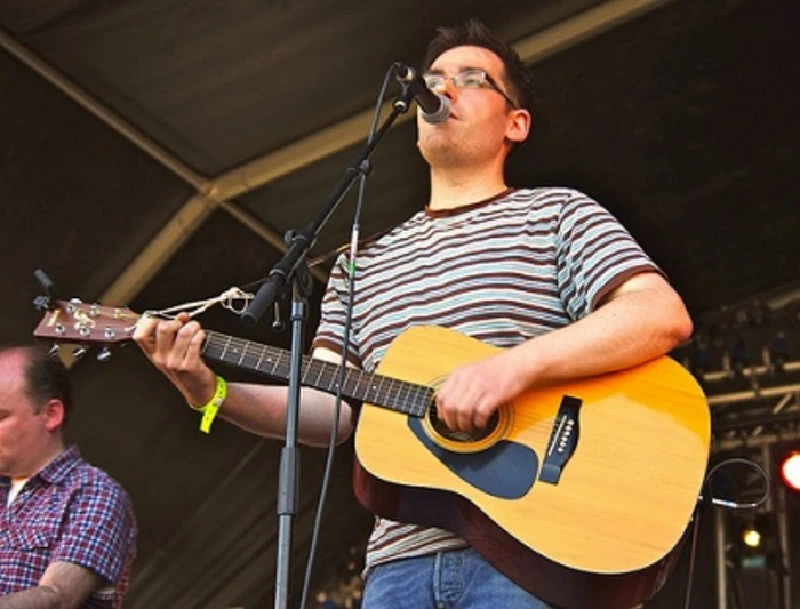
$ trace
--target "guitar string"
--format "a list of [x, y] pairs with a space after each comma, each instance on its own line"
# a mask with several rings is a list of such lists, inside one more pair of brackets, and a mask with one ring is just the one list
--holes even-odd
[[[390, 400], [395, 410], [414, 416], [421, 417], [429, 410], [436, 417], [437, 409], [434, 399], [435, 387], [413, 383], [353, 368], [345, 371], [345, 390], [350, 379], [357, 376], [353, 384], [356, 389], [364, 379], [376, 381], [369, 384], [369, 389], [359, 392], [365, 396], [365, 401], [379, 405], [381, 401]], [[241, 365], [249, 352], [254, 351], [258, 358], [254, 369], [263, 372], [261, 364], [264, 360], [264, 354], [270, 353], [276, 355], [271, 374], [276, 376], [284, 356], [282, 350], [245, 339], [225, 335], [209, 330], [207, 337], [207, 347], [217, 347], [222, 349], [221, 359], [225, 359], [226, 352], [232, 345], [241, 351], [237, 365]], [[236, 288], [231, 288], [217, 297], [155, 311], [148, 311], [137, 317], [137, 321], [148, 316], [172, 318], [174, 311], [183, 311], [192, 306], [200, 305], [191, 315], [201, 312], [214, 304], [219, 303], [224, 307], [234, 311], [232, 299], [246, 299], [253, 297]], [[336, 370], [336, 364], [326, 361], [302, 356], [303, 373], [300, 383], [307, 384], [306, 375], [318, 367], [318, 379], [322, 379], [327, 368], [332, 367], [331, 378]], [[559, 417], [555, 416], [551, 419], [546, 417], [529, 427], [533, 430], [550, 430]], [[408, 406], [404, 406], [404, 402], [392, 387], [399, 384], [400, 392], [405, 388], [409, 390]], [[328, 383], [328, 391], [336, 390], [335, 383]], [[135, 329], [135, 324], [124, 329], [129, 333]], [[387, 389], [383, 386], [387, 381], [390, 385]], [[311, 385], [321, 388], [318, 382]]]
[[[424, 412], [429, 410], [436, 416], [437, 408], [433, 398], [435, 394], [435, 387], [416, 384], [353, 368], [345, 371], [345, 387], [350, 377], [359, 375], [355, 383], [356, 388], [364, 377], [379, 381], [371, 386], [376, 403], [382, 394], [386, 398], [392, 398], [401, 411], [411, 415], [424, 416]], [[254, 296], [234, 286], [215, 297], [174, 306], [159, 310], [146, 311], [140, 317], [155, 316], [165, 318], [174, 318], [176, 312], [186, 312], [192, 316], [203, 312], [215, 304], [219, 304], [225, 308], [236, 313], [243, 311]], [[209, 331], [207, 339], [207, 346], [219, 346], [219, 340], [226, 340], [226, 345], [223, 349], [222, 360], [228, 347], [232, 344], [243, 350], [238, 364], [241, 365], [250, 350], [260, 350], [259, 361], [255, 366], [257, 370], [262, 371], [260, 365], [264, 353], [271, 352], [277, 355], [277, 361], [273, 367], [273, 375], [277, 373], [283, 356], [281, 350], [236, 337], [227, 336]], [[337, 365], [322, 360], [318, 360], [304, 356], [302, 360], [303, 374], [300, 383], [306, 383], [305, 377], [312, 368], [319, 366], [319, 377], [323, 376], [326, 367]], [[405, 409], [399, 395], [393, 395], [392, 385], [399, 384], [401, 393], [403, 388], [408, 388], [412, 411]], [[558, 417], [551, 419], [546, 418], [534, 424], [532, 429], [551, 429]], [[244, 300], [244, 305], [238, 310], [234, 304], [235, 300]], [[335, 384], [329, 384], [328, 390], [332, 391], [336, 389]], [[391, 383], [388, 389], [382, 386], [387, 382]], [[130, 332], [135, 328], [135, 325], [125, 329]]]
[[[388, 398], [394, 403], [400, 402], [400, 410], [410, 415], [423, 416], [425, 411], [430, 410], [435, 414], [437, 409], [433, 399], [435, 388], [380, 375], [353, 368], [346, 370], [346, 377], [359, 376], [353, 383], [356, 387], [365, 378], [378, 380], [377, 385], [373, 383], [371, 387], [376, 403], [381, 397]], [[231, 337], [214, 332], [209, 332], [207, 342], [209, 346], [221, 347], [229, 350], [232, 345], [243, 353], [239, 363], [243, 362], [246, 353], [252, 351], [258, 352], [274, 354], [276, 361], [271, 374], [276, 374], [280, 366], [282, 358], [287, 357], [286, 365], [288, 368], [288, 355], [278, 348], [235, 337]], [[332, 378], [339, 367], [334, 363], [302, 356], [303, 372], [301, 382], [306, 383], [306, 375], [315, 367], [319, 367], [318, 376], [324, 376], [325, 369], [330, 367], [328, 378]], [[544, 418], [529, 427], [533, 430], [550, 430], [559, 417]], [[409, 395], [405, 400], [401, 397], [403, 389], [408, 389]], [[402, 403], [409, 401], [411, 410], [402, 408]], [[328, 383], [328, 390], [335, 391], [335, 383]], [[387, 380], [390, 384], [389, 389], [382, 386]], [[345, 391], [347, 388], [349, 379], [345, 378]], [[393, 385], [398, 385], [400, 389], [395, 389]], [[258, 366], [256, 370], [263, 371]], [[313, 385], [321, 388], [319, 384]]]
[[[354, 368], [345, 370], [346, 376], [344, 386], [346, 392], [351, 385], [355, 390], [365, 380], [372, 379], [377, 382], [368, 383], [369, 389], [362, 392], [367, 400], [373, 399], [376, 401], [387, 398], [402, 411], [422, 417], [433, 395], [433, 389], [426, 386], [372, 374], [365, 371]], [[207, 338], [208, 347], [223, 347], [223, 354], [233, 346], [235, 350], [241, 351], [240, 363], [249, 354], [259, 354], [270, 353], [274, 362], [271, 373], [276, 375], [281, 368], [286, 369], [288, 365], [288, 355], [281, 350], [244, 339], [232, 338], [229, 342], [228, 337], [211, 332]], [[301, 381], [306, 384], [309, 372], [316, 372], [319, 378], [330, 379], [327, 385], [317, 383], [311, 385], [331, 391], [336, 391], [335, 373], [339, 370], [335, 363], [307, 357], [303, 357], [303, 375]], [[408, 389], [409, 399], [401, 399], [402, 389]], [[257, 365], [258, 371], [264, 371]], [[388, 381], [389, 387], [383, 387]], [[285, 372], [279, 376], [286, 376]], [[281, 361], [286, 358], [286, 362]]]
[[[346, 369], [343, 389], [347, 392], [347, 383], [352, 380], [353, 392], [363, 397], [364, 401], [417, 417], [424, 417], [427, 411], [437, 416], [438, 410], [434, 399], [436, 388], [371, 373], [356, 368]], [[271, 375], [286, 377], [288, 373], [278, 374], [284, 355], [282, 350], [240, 338], [209, 331], [207, 335], [206, 350], [210, 347], [221, 347], [222, 351], [220, 357], [224, 362], [227, 351], [232, 345], [239, 350], [239, 360], [235, 363], [240, 366], [251, 351], [259, 357], [254, 368], [261, 373], [265, 353], [275, 354]], [[139, 316], [132, 312], [130, 316], [136, 319], [133, 325], [125, 327], [125, 332], [131, 334], [140, 320], [148, 317], [175, 318], [175, 312], [187, 312], [191, 317], [218, 303], [225, 308], [238, 313], [233, 300], [245, 300], [245, 308], [253, 296], [234, 287], [213, 298], [179, 305], [160, 310], [150, 310]], [[309, 385], [306, 376], [317, 368], [317, 380], [311, 386], [332, 392], [337, 389], [334, 375], [339, 369], [331, 362], [303, 356], [301, 384]], [[544, 418], [530, 426], [531, 430], [551, 430], [559, 416], [552, 419]], [[325, 376], [326, 368], [333, 368], [327, 377], [332, 379], [325, 389], [320, 382]], [[363, 379], [373, 380], [366, 390], [357, 391]], [[408, 389], [408, 398], [402, 398], [403, 389]], [[111, 316], [115, 322], [119, 320], [119, 312]], [[383, 387], [388, 382], [389, 388]], [[193, 311], [186, 310], [195, 307]]]
[[[368, 383], [373, 395], [368, 395], [368, 391], [362, 392], [367, 400], [372, 399], [381, 399], [381, 393], [395, 403], [399, 402], [400, 409], [410, 414], [417, 414], [421, 417], [433, 392], [432, 388], [399, 380], [372, 374], [354, 368], [346, 370], [346, 377], [344, 383], [346, 392], [348, 383], [352, 385], [355, 391], [364, 379], [375, 379], [379, 382]], [[304, 368], [302, 381], [307, 383], [306, 376], [317, 367], [317, 378], [326, 377], [333, 380], [327, 383], [327, 389], [333, 392], [336, 388], [333, 378], [339, 367], [330, 362], [303, 357]], [[242, 339], [234, 339], [234, 343], [240, 348], [243, 353], [254, 350], [264, 352], [270, 351], [277, 355], [277, 360], [272, 372], [276, 373], [284, 355], [282, 351]], [[215, 343], [219, 346], [220, 337], [212, 334], [209, 338], [209, 344]], [[403, 388], [408, 389], [409, 399], [401, 399]], [[384, 388], [383, 384], [387, 379], [390, 384], [390, 388]], [[318, 381], [311, 386], [323, 387]], [[393, 385], [399, 385], [400, 391], [394, 389]], [[403, 404], [408, 402], [410, 406], [404, 409]], [[325, 375], [326, 370], [329, 374]]]

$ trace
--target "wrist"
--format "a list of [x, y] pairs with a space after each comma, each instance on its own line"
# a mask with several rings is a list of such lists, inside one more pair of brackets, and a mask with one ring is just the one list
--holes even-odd
[[227, 396], [227, 383], [221, 376], [215, 375], [215, 387], [213, 395], [207, 402], [200, 406], [189, 403], [191, 408], [201, 413], [200, 430], [209, 434], [211, 426], [224, 402]]
[[511, 397], [515, 397], [536, 383], [537, 373], [536, 369], [537, 365], [532, 354], [528, 349], [520, 348], [528, 346], [524, 344], [504, 351], [500, 354], [499, 363], [500, 361], [499, 373], [502, 383], [507, 389]]
[[185, 400], [191, 409], [200, 411], [210, 402], [213, 400], [217, 389], [217, 381], [218, 377], [212, 370], [208, 369], [204, 375], [201, 382], [194, 383], [193, 386], [186, 387], [182, 392]]

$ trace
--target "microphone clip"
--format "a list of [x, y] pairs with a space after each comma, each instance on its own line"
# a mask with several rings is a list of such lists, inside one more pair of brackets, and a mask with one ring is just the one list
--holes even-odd
[[450, 101], [448, 97], [436, 93], [428, 87], [422, 75], [417, 72], [414, 68], [402, 63], [394, 62], [393, 69], [396, 77], [402, 86], [405, 99], [412, 97], [416, 100], [422, 119], [431, 125], [446, 122], [450, 115]]

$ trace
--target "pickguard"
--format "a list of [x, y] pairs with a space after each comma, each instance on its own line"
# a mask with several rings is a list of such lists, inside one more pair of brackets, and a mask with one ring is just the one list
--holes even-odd
[[502, 440], [485, 450], [474, 453], [456, 453], [443, 448], [434, 442], [425, 432], [420, 419], [409, 417], [407, 421], [409, 428], [426, 448], [446, 467], [464, 481], [486, 494], [505, 499], [518, 499], [526, 495], [531, 489], [536, 480], [539, 466], [539, 460], [535, 452], [527, 446], [516, 442]]

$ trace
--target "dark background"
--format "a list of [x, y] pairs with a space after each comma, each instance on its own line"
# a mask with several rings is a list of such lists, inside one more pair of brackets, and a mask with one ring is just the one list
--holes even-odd
[[[794, 180], [797, 173], [800, 4], [793, 0], [678, 0], [671, 2], [604, 2], [584, 0], [493, 1], [217, 0], [1, 0], [0, 5], [0, 150], [2, 285], [8, 288], [0, 323], [0, 340], [27, 341], [40, 318], [30, 303], [39, 292], [32, 270], [44, 267], [65, 297], [126, 305], [139, 312], [211, 296], [263, 277], [280, 257], [283, 232], [308, 224], [362, 148], [384, 72], [394, 60], [417, 65], [436, 26], [478, 16], [535, 65], [539, 99], [532, 139], [508, 169], [514, 185], [568, 185], [584, 190], [612, 210], [665, 270], [699, 322], [725, 306], [735, 306], [759, 297], [773, 303], [798, 289], [800, 217]], [[132, 493], [139, 520], [139, 554], [126, 606], [133, 609], [259, 607], [271, 606], [275, 566], [277, 442], [258, 439], [221, 422], [210, 436], [198, 433], [196, 417], [133, 346], [102, 363], [87, 358], [74, 367], [79, 403], [71, 434], [87, 458], [108, 470]], [[427, 174], [415, 151], [413, 121], [398, 122], [376, 153], [361, 222], [364, 236], [410, 216], [427, 202]], [[336, 455], [316, 562], [314, 589], [329, 581], [353, 544], [362, 544], [372, 520], [349, 492], [351, 449], [347, 444]], [[304, 448], [293, 591], [301, 583], [325, 452]], [[711, 607], [715, 601], [710, 516], [703, 519], [696, 570], [694, 607]], [[200, 318], [207, 327], [285, 347], [289, 334], [272, 330], [267, 319], [254, 329], [243, 327], [236, 316], [218, 309]], [[321, 254], [348, 241], [354, 201], [350, 195], [328, 223], [313, 253]], [[652, 607], [679, 607], [686, 588], [687, 554]], [[328, 267], [318, 266], [309, 337]]]

